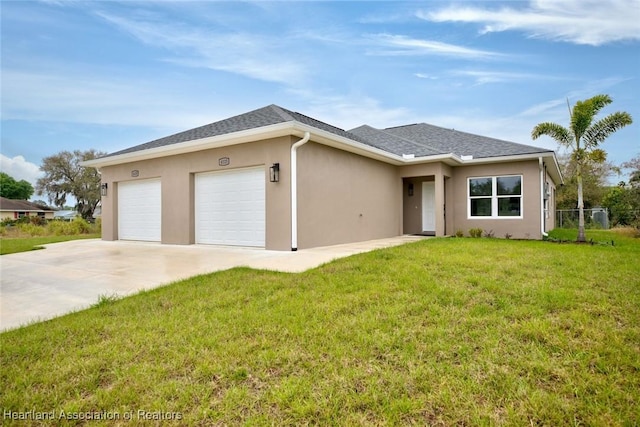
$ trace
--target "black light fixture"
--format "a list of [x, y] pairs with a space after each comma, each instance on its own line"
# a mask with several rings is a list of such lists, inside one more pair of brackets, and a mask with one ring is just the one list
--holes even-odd
[[101, 195], [103, 196], [107, 196], [108, 183], [102, 183], [101, 186]]
[[279, 163], [275, 163], [269, 168], [270, 178], [270, 182], [279, 182]]

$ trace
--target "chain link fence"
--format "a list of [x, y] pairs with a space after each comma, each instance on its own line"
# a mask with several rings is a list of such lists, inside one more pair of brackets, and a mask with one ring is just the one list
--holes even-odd
[[[584, 209], [585, 224], [585, 228], [608, 229], [610, 228], [609, 219], [609, 212], [607, 208], [593, 208], [591, 209]], [[568, 210], [556, 210], [556, 226], [559, 228], [578, 228], [579, 216], [579, 209], [570, 209]]]

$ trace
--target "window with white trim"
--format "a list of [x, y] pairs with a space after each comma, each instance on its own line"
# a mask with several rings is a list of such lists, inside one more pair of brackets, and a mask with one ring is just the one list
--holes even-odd
[[480, 177], [468, 178], [468, 218], [522, 218], [522, 175], [509, 175], [507, 176]]

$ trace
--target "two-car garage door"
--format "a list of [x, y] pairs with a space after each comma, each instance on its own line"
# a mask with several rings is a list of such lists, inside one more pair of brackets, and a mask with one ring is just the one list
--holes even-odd
[[212, 244], [265, 247], [265, 173], [263, 167], [257, 167], [219, 172], [201, 173], [195, 175], [195, 237], [196, 243], [203, 244]]
[[[265, 176], [264, 167], [195, 174], [194, 190], [195, 242], [201, 244], [210, 244], [265, 247]], [[118, 183], [118, 227], [119, 239], [124, 240], [161, 241], [162, 216], [161, 179], [151, 179]], [[185, 206], [185, 214], [189, 210]]]

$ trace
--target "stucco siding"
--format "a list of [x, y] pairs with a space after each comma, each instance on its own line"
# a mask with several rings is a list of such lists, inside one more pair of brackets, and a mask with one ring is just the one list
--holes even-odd
[[[541, 199], [540, 184], [540, 173], [538, 161], [524, 161], [508, 163], [498, 163], [486, 165], [473, 165], [453, 168], [453, 177], [451, 181], [451, 186], [454, 193], [453, 210], [454, 223], [450, 235], [459, 229], [467, 235], [470, 228], [480, 228], [487, 232], [492, 232], [495, 236], [504, 238], [507, 234], [512, 238], [541, 239], [540, 204]], [[468, 178], [501, 176], [503, 175], [522, 175], [522, 218], [513, 218], [505, 217], [496, 219], [492, 218], [468, 218]]]
[[[162, 197], [162, 243], [173, 244], [191, 244], [195, 242], [194, 206], [194, 174], [202, 172], [216, 171], [259, 166], [263, 166], [265, 171], [266, 190], [266, 249], [285, 250], [290, 249], [290, 206], [289, 175], [285, 172], [289, 170], [291, 137], [282, 137], [262, 141], [213, 149], [106, 167], [101, 170], [102, 182], [108, 184], [108, 195], [102, 197], [103, 212], [102, 216], [103, 240], [117, 240], [117, 188], [119, 182], [155, 178], [160, 178]], [[268, 167], [275, 163], [280, 163], [280, 182], [270, 184]], [[220, 165], [221, 158], [228, 158], [229, 165], [224, 166]]]
[[[30, 216], [37, 217], [39, 212], [33, 211], [0, 211], [0, 220], [11, 219], [11, 220], [18, 219], [16, 215], [20, 212], [26, 212], [26, 216]], [[54, 211], [46, 211], [43, 218], [49, 220], [54, 219]]]
[[298, 149], [298, 247], [302, 249], [306, 248], [390, 237], [402, 234], [401, 224], [402, 206], [402, 179], [398, 176], [396, 167], [374, 160], [311, 142]]
[[549, 192], [548, 196], [548, 200], [545, 211], [545, 232], [555, 229], [556, 209], [556, 191], [557, 189], [552, 178], [548, 172], [545, 175], [545, 182], [547, 183]]

